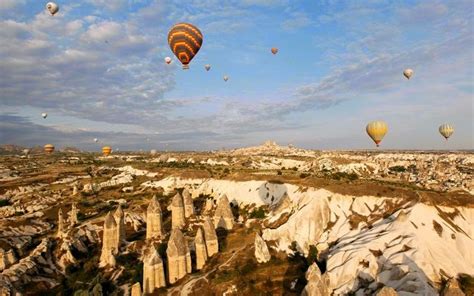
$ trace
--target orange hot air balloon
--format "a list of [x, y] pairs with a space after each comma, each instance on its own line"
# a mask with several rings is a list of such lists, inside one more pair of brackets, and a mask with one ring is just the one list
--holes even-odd
[[171, 49], [175, 55], [181, 62], [183, 65], [183, 69], [189, 69], [189, 64], [194, 57], [200, 49], [203, 41], [203, 36], [201, 32], [198, 28], [191, 24], [187, 23], [178, 23], [171, 28], [168, 34], [168, 42]]
[[273, 47], [272, 49], [271, 47], [271, 51], [274, 55], [278, 53], [278, 48]]
[[102, 147], [102, 152], [104, 156], [106, 156], [110, 155], [110, 154], [112, 150], [113, 149], [109, 146], [106, 146]]
[[44, 146], [44, 152], [48, 154], [52, 154], [50, 153], [54, 152], [55, 147], [53, 147], [55, 146], [51, 144], [47, 144], [45, 145]]

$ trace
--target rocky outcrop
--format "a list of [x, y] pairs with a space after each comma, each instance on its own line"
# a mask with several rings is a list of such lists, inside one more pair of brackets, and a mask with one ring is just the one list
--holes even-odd
[[202, 269], [208, 259], [207, 252], [206, 244], [203, 233], [201, 228], [200, 227], [197, 231], [194, 242], [195, 243], [196, 261], [196, 269], [198, 270]]
[[16, 263], [18, 260], [16, 257], [14, 252], [13, 249], [7, 250], [9, 251], [4, 251], [4, 250], [0, 248], [0, 271], [1, 271]]
[[210, 215], [212, 210], [214, 206], [214, 204], [213, 199], [207, 198], [204, 206], [201, 212], [201, 215]]
[[263, 263], [268, 262], [271, 258], [271, 254], [270, 256], [269, 250], [266, 243], [261, 237], [258, 233], [257, 234], [256, 232], [254, 245], [255, 249], [255, 256], [257, 260], [258, 263]]
[[119, 204], [114, 214], [114, 216], [117, 226], [117, 233], [119, 244], [120, 244], [125, 241], [125, 233], [124, 212], [122, 208], [121, 204]]
[[61, 237], [65, 236], [65, 225], [64, 220], [63, 213], [61, 208], [59, 208], [58, 213], [58, 224], [57, 237]]
[[114, 255], [118, 254], [120, 242], [119, 241], [118, 227], [113, 215], [109, 212], [105, 218], [103, 230], [102, 248], [101, 253], [100, 262], [99, 267], [111, 266], [115, 266], [115, 259]]
[[136, 282], [133, 286], [132, 284], [130, 296], [142, 296], [141, 287], [140, 282]]
[[449, 279], [441, 294], [443, 296], [465, 296], [465, 293], [461, 290], [458, 281], [454, 278], [450, 278], [452, 279]]
[[185, 188], [182, 193], [184, 205], [185, 218], [188, 218], [194, 215], [194, 209], [193, 200], [189, 191], [187, 188]]
[[170, 208], [172, 213], [172, 229], [176, 228], [180, 228], [184, 226], [185, 222], [185, 214], [183, 198], [182, 198], [181, 194], [178, 193], [173, 197]]
[[212, 257], [214, 254], [218, 253], [219, 248], [218, 245], [218, 240], [216, 232], [214, 225], [211, 220], [208, 216], [204, 218], [203, 225], [204, 235], [208, 257]]
[[76, 205], [76, 203], [73, 203], [72, 206], [70, 213], [69, 222], [71, 226], [72, 227], [78, 224], [78, 216], [77, 218], [78, 211]]
[[143, 269], [143, 291], [144, 295], [152, 295], [156, 288], [157, 289], [166, 286], [164, 271], [163, 262], [160, 256], [154, 247], [150, 247], [153, 249], [149, 253], [147, 258], [145, 259]]
[[327, 296], [331, 295], [331, 291], [329, 288], [329, 279], [326, 274], [322, 276], [319, 268], [316, 263], [313, 263], [308, 269], [305, 276], [308, 282], [301, 294], [303, 296]]
[[218, 202], [216, 210], [214, 216], [214, 225], [216, 228], [221, 227], [227, 230], [231, 230], [233, 227], [234, 222], [234, 218], [230, 205], [229, 201], [226, 195], [225, 194], [220, 197], [220, 198]]
[[385, 286], [377, 292], [376, 296], [397, 296], [399, 295], [395, 289], [391, 287]]
[[186, 274], [191, 272], [191, 258], [190, 253], [187, 242], [184, 236], [181, 231], [177, 228], [172, 230], [171, 235], [168, 242], [167, 254], [168, 262], [168, 270], [169, 282], [172, 284], [185, 276]]
[[153, 196], [151, 200], [147, 209], [146, 226], [146, 240], [160, 238], [164, 235], [163, 231], [162, 220], [162, 214], [161, 207], [156, 196]]

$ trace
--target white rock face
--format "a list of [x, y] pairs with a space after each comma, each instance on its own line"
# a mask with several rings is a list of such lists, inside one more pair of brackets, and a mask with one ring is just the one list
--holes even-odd
[[319, 268], [316, 263], [313, 263], [308, 269], [305, 275], [308, 282], [301, 294], [303, 296], [327, 296], [331, 295], [329, 287], [329, 280], [326, 274], [322, 276]]
[[264, 263], [268, 262], [271, 258], [271, 256], [268, 248], [266, 243], [261, 237], [258, 233], [255, 236], [255, 240], [254, 244], [255, 250], [255, 256], [257, 260], [258, 263]]

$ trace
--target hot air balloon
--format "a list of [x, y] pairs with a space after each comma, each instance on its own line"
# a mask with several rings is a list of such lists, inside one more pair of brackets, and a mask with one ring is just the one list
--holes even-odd
[[48, 114], [46, 113], [42, 113], [41, 115], [45, 120], [47, 118]]
[[44, 152], [48, 154], [52, 154], [50, 153], [54, 152], [55, 147], [53, 147], [55, 146], [51, 144], [47, 144], [45, 145], [44, 146]]
[[211, 67], [209, 64], [206, 64], [205, 67], [206, 71], [209, 71]]
[[403, 75], [408, 79], [410, 79], [413, 74], [413, 70], [409, 68], [408, 68], [403, 71]]
[[271, 51], [274, 55], [278, 53], [278, 48], [273, 47], [272, 49], [271, 47]]
[[165, 61], [166, 64], [170, 64], [172, 61], [173, 60], [169, 57], [165, 57], [164, 61]]
[[29, 155], [30, 151], [30, 149], [23, 149], [23, 153], [26, 155]]
[[46, 5], [46, 7], [50, 14], [53, 16], [59, 11], [59, 7], [56, 3], [52, 2], [48, 2]]
[[152, 155], [156, 155], [157, 154], [157, 150], [153, 149], [150, 151], [151, 156]]
[[112, 153], [112, 148], [109, 146], [106, 146], [102, 147], [102, 152], [104, 156], [106, 156], [110, 155], [111, 151]]
[[94, 138], [94, 142], [98, 143], [96, 142], [98, 142], [98, 139], [96, 138]]
[[442, 124], [439, 128], [439, 133], [447, 140], [454, 132], [454, 127], [452, 125], [448, 124]]
[[193, 25], [188, 23], [178, 23], [171, 28], [168, 34], [168, 42], [171, 49], [175, 55], [181, 62], [183, 66], [183, 69], [189, 69], [189, 64], [194, 57], [200, 49], [203, 41], [203, 36], [199, 29]]
[[223, 78], [225, 82], [226, 81], [227, 82], [229, 78], [228, 76], [224, 76]]
[[374, 121], [369, 123], [366, 127], [366, 131], [368, 135], [372, 138], [372, 139], [376, 144], [378, 148], [380, 143], [387, 132], [388, 131], [388, 127], [386, 123], [382, 121]]

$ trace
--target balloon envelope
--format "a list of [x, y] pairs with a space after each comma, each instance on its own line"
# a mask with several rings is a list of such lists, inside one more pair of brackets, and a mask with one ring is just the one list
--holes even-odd
[[229, 77], [227, 76], [225, 76], [223, 77], [224, 81], [228, 81]]
[[163, 60], [165, 60], [166, 64], [170, 64], [172, 60], [170, 57], [167, 57]]
[[206, 64], [205, 67], [206, 71], [209, 71], [211, 67], [209, 64]]
[[56, 3], [52, 2], [48, 2], [46, 5], [46, 9], [48, 10], [51, 15], [52, 15], [56, 14], [59, 10], [59, 6]]
[[272, 49], [271, 47], [271, 51], [274, 55], [278, 53], [278, 48], [273, 47]]
[[55, 146], [51, 144], [47, 144], [45, 145], [44, 146], [44, 152], [48, 154], [52, 154], [50, 153], [54, 152], [55, 147], [53, 147]]
[[102, 147], [102, 152], [104, 156], [106, 156], [110, 155], [111, 151], [112, 153], [112, 148], [109, 146], [106, 146]]
[[48, 114], [46, 113], [42, 113], [41, 115], [44, 119], [47, 118]]
[[388, 127], [386, 123], [382, 121], [374, 121], [369, 123], [366, 127], [366, 131], [367, 133], [370, 137], [376, 143], [377, 147], [378, 147], [388, 130]]
[[26, 155], [28, 155], [30, 151], [29, 149], [23, 149], [23, 153]]
[[154, 149], [153, 148], [150, 152], [151, 155], [155, 155], [157, 152], [158, 151]]
[[407, 69], [405, 69], [403, 73], [404, 76], [408, 79], [410, 79], [411, 78], [413, 74], [413, 70], [409, 68]]
[[98, 142], [98, 139], [96, 138], [94, 138], [94, 142]]
[[442, 136], [447, 140], [454, 132], [454, 127], [452, 125], [448, 124], [443, 124], [439, 127], [439, 131]]
[[187, 23], [178, 23], [171, 28], [168, 34], [168, 42], [171, 49], [175, 55], [182, 64], [184, 69], [188, 69], [191, 61], [200, 49], [203, 41], [203, 36], [201, 32], [198, 28], [191, 24]]

